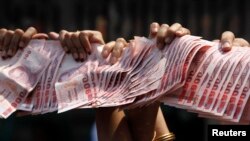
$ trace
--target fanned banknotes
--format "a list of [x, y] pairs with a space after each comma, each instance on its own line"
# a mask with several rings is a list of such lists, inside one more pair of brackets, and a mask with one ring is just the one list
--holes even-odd
[[135, 37], [124, 50], [122, 56], [116, 64], [112, 65], [108, 62], [109, 58], [103, 59], [101, 55], [102, 45], [93, 44], [93, 51], [86, 61], [80, 63], [75, 61], [71, 55], [66, 55], [58, 41], [32, 40], [29, 44], [23, 51], [19, 51], [14, 57], [8, 60], [0, 60], [0, 113], [1, 117], [6, 118], [17, 110], [24, 114], [42, 114], [57, 111], [60, 113], [77, 108], [90, 108], [118, 106], [126, 109], [146, 106], [156, 101], [160, 101], [168, 105], [188, 110], [188, 111], [198, 113], [200, 117], [212, 118], [216, 120], [239, 123], [249, 123], [250, 119], [250, 113], [248, 110], [250, 107], [249, 97], [250, 93], [250, 57], [250, 48], [234, 48], [229, 52], [225, 53], [220, 50], [220, 44], [204, 40], [196, 36], [187, 35], [176, 39], [170, 45], [166, 45], [162, 51], [157, 48], [155, 40], [148, 39], [143, 37]]

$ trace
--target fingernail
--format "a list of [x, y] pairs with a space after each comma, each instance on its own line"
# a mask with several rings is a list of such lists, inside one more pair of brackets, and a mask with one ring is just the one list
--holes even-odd
[[102, 56], [103, 54], [103, 56], [105, 59], [108, 55], [108, 51], [106, 50], [104, 50]]
[[81, 59], [85, 57], [84, 56], [83, 53], [80, 53], [79, 55]]
[[152, 32], [157, 32], [158, 30], [157, 26], [156, 28], [155, 26], [152, 30], [154, 31]]
[[158, 48], [161, 49], [163, 48], [164, 44], [162, 43], [157, 43]]
[[231, 46], [229, 42], [227, 41], [228, 42], [224, 42], [222, 46], [222, 48], [230, 48], [230, 46]]
[[77, 60], [78, 59], [77, 55], [78, 57], [77, 53], [73, 53], [73, 58]]
[[6, 58], [7, 60], [6, 52], [4, 51], [2, 58], [5, 60]]
[[171, 43], [171, 40], [168, 36], [165, 40], [166, 43], [169, 44]]
[[12, 55], [12, 51], [10, 50], [8, 50], [7, 56], [11, 57]]
[[67, 47], [65, 45], [63, 48], [66, 53], [69, 53], [69, 51]]
[[112, 65], [113, 64], [116, 63], [117, 60], [116, 57], [112, 57], [111, 60]]
[[180, 30], [176, 31], [177, 34], [181, 35], [183, 32]]
[[22, 40], [19, 44], [20, 47], [24, 48], [24, 44], [25, 45], [23, 41]]

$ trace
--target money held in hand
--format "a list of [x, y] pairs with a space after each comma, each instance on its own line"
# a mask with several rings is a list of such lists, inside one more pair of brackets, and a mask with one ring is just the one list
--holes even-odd
[[59, 113], [78, 108], [86, 108], [109, 107], [119, 106], [126, 109], [146, 106], [156, 101], [161, 101], [167, 105], [197, 113], [201, 117], [210, 118], [225, 122], [244, 123], [249, 124], [250, 118], [250, 102], [249, 98], [250, 92], [250, 48], [234, 48], [229, 52], [222, 52], [220, 49], [220, 44], [204, 40], [196, 36], [187, 35], [176, 39], [169, 45], [166, 45], [162, 51], [157, 48], [155, 40], [148, 39], [143, 37], [135, 37], [124, 50], [122, 56], [118, 62], [113, 65], [109, 63], [108, 59], [103, 59], [101, 53], [103, 45], [92, 44], [94, 50], [85, 62], [76, 62], [71, 55], [65, 54], [59, 42], [60, 41], [38, 40], [32, 40], [24, 50], [20, 51], [12, 58], [8, 60], [4, 60], [0, 59], [0, 116], [6, 118], [18, 110], [19, 114], [24, 115], [33, 114], [31, 115], [44, 114], [50, 112], [58, 111]]

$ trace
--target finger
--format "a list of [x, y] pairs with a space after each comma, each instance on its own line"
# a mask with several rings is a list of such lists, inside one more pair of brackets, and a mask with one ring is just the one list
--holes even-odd
[[124, 38], [119, 38], [115, 41], [117, 42], [121, 42], [125, 45], [122, 47], [127, 47], [128, 43], [127, 42]]
[[191, 33], [189, 29], [182, 27], [180, 29], [176, 31], [176, 36], [180, 37], [186, 35], [190, 35]]
[[24, 33], [24, 31], [20, 29], [16, 29], [14, 34], [10, 43], [8, 53], [7, 51], [7, 56], [10, 57], [14, 56], [16, 53], [19, 47], [19, 43], [21, 38]]
[[79, 35], [79, 37], [81, 44], [87, 52], [88, 53], [90, 54], [92, 50], [91, 45], [89, 39], [89, 35], [90, 37], [92, 33], [85, 31], [81, 31]]
[[78, 60], [78, 56], [77, 51], [71, 39], [72, 37], [71, 38], [72, 34], [73, 33], [66, 33], [65, 36], [65, 42], [67, 47], [70, 51], [73, 56], [73, 57], [77, 62]]
[[167, 32], [167, 31], [169, 27], [167, 24], [162, 24], [158, 31], [156, 36], [157, 42], [157, 44], [158, 48], [162, 49], [165, 44], [165, 39]]
[[34, 35], [33, 34], [32, 39], [49, 39], [49, 36], [47, 34], [43, 33], [38, 33]]
[[84, 61], [87, 59], [87, 54], [85, 49], [83, 48], [79, 48], [77, 49], [79, 60], [79, 61], [83, 62]]
[[221, 41], [218, 39], [216, 39], [211, 42], [219, 43]]
[[4, 50], [3, 49], [3, 45], [4, 37], [7, 31], [7, 30], [3, 28], [1, 29], [0, 30], [0, 51]]
[[63, 48], [66, 53], [69, 53], [70, 51], [68, 47], [66, 45], [65, 36], [67, 32], [66, 30], [61, 30], [59, 34], [59, 39]]
[[103, 58], [107, 58], [110, 54], [113, 49], [114, 45], [115, 47], [116, 42], [114, 41], [112, 41], [104, 45], [104, 47], [102, 51], [102, 54]]
[[28, 43], [31, 39], [33, 35], [37, 34], [37, 30], [33, 27], [29, 27], [25, 32], [23, 35], [19, 44], [20, 47], [23, 48], [26, 46], [27, 46]]
[[74, 45], [77, 49], [78, 55], [78, 60], [83, 61], [86, 59], [86, 54], [84, 50], [84, 47], [81, 45], [79, 37], [79, 32], [76, 32], [72, 34], [72, 41]]
[[149, 38], [151, 38], [151, 39], [156, 37], [158, 31], [160, 27], [158, 23], [157, 22], [153, 22], [150, 26], [150, 31]]
[[9, 46], [14, 34], [14, 31], [8, 30], [5, 35], [3, 43], [3, 56], [2, 56], [4, 59], [7, 58], [7, 53], [9, 49]]
[[222, 33], [221, 39], [221, 43], [222, 51], [230, 51], [232, 47], [233, 43], [233, 41], [235, 37], [234, 33], [233, 33], [230, 31], [226, 31]]
[[90, 43], [94, 43], [105, 44], [103, 37], [101, 33], [102, 32], [96, 31], [88, 31], [93, 33], [91, 34], [90, 35], [89, 40], [90, 38]]
[[121, 38], [120, 40], [117, 40], [114, 47], [112, 51], [110, 63], [113, 64], [114, 64], [118, 61], [122, 54], [123, 49], [125, 46], [124, 42]]
[[233, 46], [247, 47], [249, 47], [249, 42], [242, 38], [235, 38], [233, 42]]
[[49, 39], [54, 40], [58, 40], [59, 38], [59, 34], [55, 32], [49, 32], [48, 37], [49, 35]]
[[173, 40], [175, 38], [176, 34], [177, 31], [182, 28], [181, 24], [177, 23], [176, 23], [172, 25], [168, 28], [166, 35], [165, 42], [168, 44], [170, 44]]

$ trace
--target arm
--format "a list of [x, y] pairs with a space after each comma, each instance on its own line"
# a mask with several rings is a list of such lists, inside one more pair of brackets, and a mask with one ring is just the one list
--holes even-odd
[[[96, 122], [98, 138], [99, 141], [132, 141], [130, 133], [124, 112], [115, 107], [109, 107], [107, 108], [96, 108]], [[70, 32], [63, 30], [58, 34], [54, 32], [49, 33], [50, 38], [55, 39], [59, 39], [64, 49], [67, 53], [71, 53], [76, 61], [83, 61], [87, 59], [87, 55], [91, 53], [92, 49], [91, 47], [91, 43], [97, 43], [104, 44], [104, 41], [100, 32], [87, 30], [74, 32]], [[105, 45], [101, 55], [105, 58], [112, 54], [110, 62], [115, 63], [121, 55], [123, 46], [124, 45], [119, 42], [123, 40], [121, 38], [115, 42], [110, 42]]]

